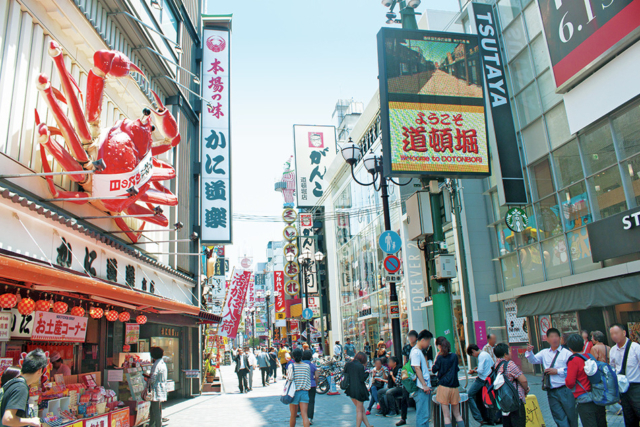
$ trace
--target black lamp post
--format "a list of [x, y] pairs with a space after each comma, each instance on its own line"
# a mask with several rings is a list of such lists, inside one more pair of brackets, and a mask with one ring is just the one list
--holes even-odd
[[255, 323], [255, 307], [252, 307], [250, 310], [252, 322], [252, 347], [255, 354], [255, 340], [256, 336]]
[[[401, 187], [408, 184], [412, 181], [402, 184], [394, 181], [392, 178], [383, 176], [383, 161], [382, 156], [377, 155], [372, 152], [366, 154], [362, 160], [365, 168], [372, 176], [372, 182], [366, 183], [360, 182], [355, 176], [354, 171], [354, 167], [362, 156], [362, 150], [349, 138], [349, 142], [341, 148], [342, 155], [345, 161], [350, 165], [352, 177], [357, 184], [364, 186], [369, 186], [373, 185], [375, 190], [381, 192], [385, 230], [391, 230], [390, 211], [388, 189], [388, 180]], [[394, 309], [396, 313], [391, 312], [392, 334], [394, 353], [395, 357], [401, 357], [401, 350], [402, 342], [399, 315], [399, 311], [397, 291], [395, 282], [389, 282], [389, 291], [390, 309]]]
[[271, 332], [270, 319], [271, 309], [270, 311], [270, 306], [271, 290], [267, 290], [265, 294], [266, 300], [266, 315], [267, 329], [266, 327], [267, 335], [267, 348], [271, 347], [270, 346], [270, 338]]

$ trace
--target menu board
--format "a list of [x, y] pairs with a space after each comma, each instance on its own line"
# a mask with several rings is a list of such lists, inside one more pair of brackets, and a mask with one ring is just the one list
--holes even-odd
[[137, 413], [135, 423], [136, 426], [139, 425], [149, 419], [150, 406], [150, 402], [139, 402], [137, 406]]

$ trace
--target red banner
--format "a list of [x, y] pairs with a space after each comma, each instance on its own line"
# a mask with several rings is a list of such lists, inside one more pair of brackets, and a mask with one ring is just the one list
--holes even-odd
[[72, 342], [85, 342], [87, 324], [87, 318], [63, 314], [59, 314], [48, 312], [35, 311], [34, 315], [35, 321], [31, 338], [32, 340], [41, 341]]
[[284, 271], [274, 271], [274, 288], [275, 308], [276, 312], [280, 312], [285, 310], [285, 302], [284, 275]]
[[223, 310], [221, 323], [219, 329], [219, 335], [223, 337], [234, 338], [236, 337], [247, 295], [249, 284], [251, 277], [251, 272], [246, 270], [236, 270], [232, 279], [225, 306]]

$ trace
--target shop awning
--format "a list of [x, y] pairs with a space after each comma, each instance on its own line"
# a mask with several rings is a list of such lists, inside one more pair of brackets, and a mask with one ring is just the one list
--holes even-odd
[[138, 291], [125, 286], [73, 272], [73, 271], [34, 262], [21, 258], [8, 255], [0, 252], [0, 278], [4, 278], [33, 285], [36, 290], [55, 290], [101, 298], [135, 307], [135, 309], [153, 308], [161, 312], [187, 314], [199, 318], [202, 312], [198, 307], [147, 293]]
[[595, 307], [606, 307], [640, 300], [640, 275], [629, 275], [611, 278], [543, 292], [526, 295], [517, 298], [517, 313], [518, 317], [542, 315], [582, 310]]

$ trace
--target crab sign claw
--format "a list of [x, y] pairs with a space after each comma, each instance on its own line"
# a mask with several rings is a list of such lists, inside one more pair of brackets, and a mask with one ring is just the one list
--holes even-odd
[[165, 107], [160, 98], [153, 90], [152, 92], [158, 106], [158, 110], [151, 110], [155, 118], [156, 125], [158, 129], [163, 136], [165, 140], [156, 143], [152, 148], [152, 155], [156, 156], [169, 150], [179, 144], [180, 140], [180, 136], [178, 126], [176, 120], [166, 107]]
[[[46, 149], [60, 164], [64, 170], [69, 172], [78, 171], [83, 171], [82, 166], [65, 150], [63, 146], [56, 141], [51, 139], [51, 133], [48, 127], [45, 123], [39, 123], [39, 118], [36, 111], [37, 139], [43, 148], [41, 150]], [[75, 182], [83, 183], [87, 177], [83, 174], [73, 175], [73, 174], [68, 177]]]
[[145, 78], [144, 74], [127, 56], [120, 52], [114, 51], [101, 50], [95, 52], [93, 60], [94, 66], [90, 71], [87, 78], [87, 89], [85, 111], [86, 117], [88, 122], [91, 127], [92, 136], [97, 137], [100, 131], [99, 127], [102, 108], [102, 103], [104, 91], [104, 82], [106, 77], [122, 78], [128, 76], [131, 71], [139, 73]]

